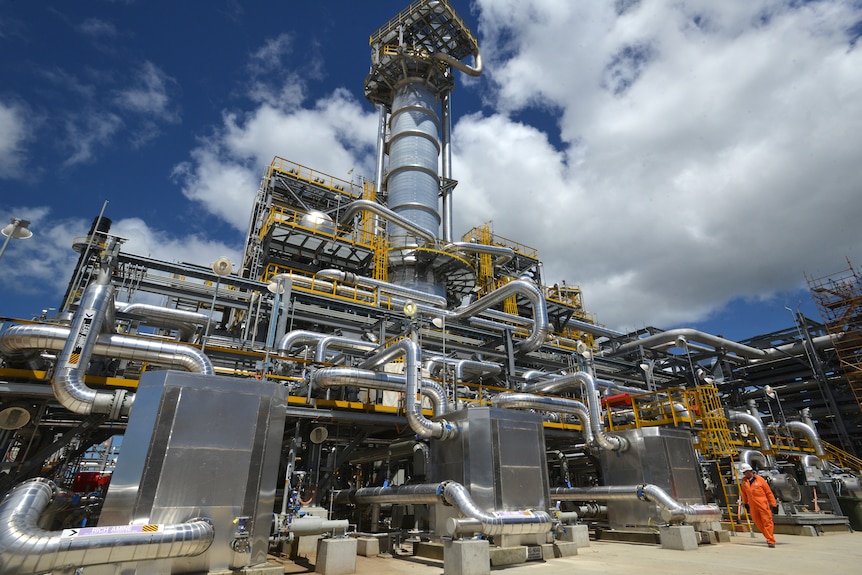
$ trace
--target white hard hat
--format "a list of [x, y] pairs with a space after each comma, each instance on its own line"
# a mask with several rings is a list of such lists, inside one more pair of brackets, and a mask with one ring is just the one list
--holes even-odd
[[751, 465], [747, 463], [742, 463], [739, 468], [740, 473], [743, 473], [747, 471], [753, 471], [753, 469]]

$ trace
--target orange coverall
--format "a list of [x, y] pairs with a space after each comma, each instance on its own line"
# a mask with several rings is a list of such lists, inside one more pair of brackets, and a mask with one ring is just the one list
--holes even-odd
[[777, 502], [766, 480], [758, 475], [754, 474], [751, 480], [745, 478], [741, 478], [741, 499], [743, 503], [749, 505], [749, 512], [757, 527], [765, 537], [768, 544], [774, 545], [776, 541], [774, 537], [774, 526], [771, 508], [777, 506]]

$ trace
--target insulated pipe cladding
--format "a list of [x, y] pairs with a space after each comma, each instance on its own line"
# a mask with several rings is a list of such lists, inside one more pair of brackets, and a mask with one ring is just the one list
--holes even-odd
[[602, 486], [578, 488], [552, 488], [550, 494], [551, 500], [562, 501], [608, 501], [615, 500], [630, 501], [637, 500], [655, 503], [661, 510], [662, 518], [669, 523], [677, 523], [684, 522], [693, 523], [719, 521], [722, 515], [720, 509], [713, 505], [690, 505], [679, 503], [660, 487], [652, 484], [641, 484], [630, 486]]
[[37, 478], [19, 484], [0, 501], [0, 572], [4, 575], [30, 575], [61, 570], [65, 573], [68, 568], [195, 556], [205, 552], [213, 543], [214, 531], [210, 522], [204, 519], [194, 519], [182, 524], [141, 526], [129, 525], [60, 531], [46, 531], [38, 526], [41, 515], [58, 494], [56, 486], [46, 479]]

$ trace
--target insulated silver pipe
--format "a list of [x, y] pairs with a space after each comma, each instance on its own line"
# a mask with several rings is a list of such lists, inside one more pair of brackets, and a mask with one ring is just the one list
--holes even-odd
[[629, 445], [628, 441], [621, 436], [609, 434], [604, 431], [597, 388], [597, 380], [587, 372], [577, 371], [550, 379], [528, 384], [523, 387], [523, 391], [527, 393], [551, 393], [571, 387], [583, 385], [589, 411], [589, 420], [592, 433], [600, 447], [614, 451], [624, 451], [628, 449]]
[[653, 484], [640, 484], [631, 486], [604, 486], [569, 488], [552, 488], [550, 492], [550, 500], [565, 501], [587, 501], [591, 500], [604, 501], [628, 501], [637, 500], [654, 503], [660, 508], [663, 520], [672, 523], [686, 522], [691, 523], [719, 521], [722, 515], [720, 510], [717, 506], [700, 504], [693, 505], [683, 504], [677, 501], [660, 487]]
[[504, 265], [513, 259], [515, 254], [513, 249], [508, 247], [503, 246], [489, 245], [471, 242], [453, 242], [446, 244], [443, 248], [443, 252], [451, 253], [462, 252], [491, 255], [495, 257], [493, 264], [495, 267]]
[[534, 283], [526, 280], [514, 280], [488, 294], [467, 306], [453, 311], [443, 311], [442, 315], [446, 321], [453, 320], [462, 320], [471, 318], [480, 312], [502, 302], [510, 297], [520, 295], [528, 299], [533, 309], [533, 326], [531, 334], [524, 340], [517, 344], [517, 352], [522, 353], [527, 353], [538, 349], [546, 340], [551, 328], [548, 318], [547, 305], [543, 294]]
[[368, 352], [377, 348], [379, 344], [354, 339], [340, 336], [328, 335], [320, 339], [317, 345], [315, 356], [315, 363], [326, 363], [326, 356], [329, 346], [336, 349]]
[[[372, 388], [380, 390], [402, 392], [406, 393], [406, 375], [394, 374], [350, 367], [326, 367], [314, 371], [311, 375], [312, 384], [323, 388], [351, 386]], [[435, 416], [443, 415], [448, 412], [446, 392], [441, 385], [432, 380], [423, 379], [420, 384], [419, 393], [429, 399]]]
[[446, 298], [404, 286], [382, 281], [367, 277], [357, 275], [351, 272], [335, 269], [327, 269], [317, 272], [316, 276], [322, 277], [345, 283], [354, 284], [359, 286], [376, 288], [384, 292], [409, 298], [416, 301], [426, 303], [438, 307], [445, 308], [447, 304]]
[[495, 407], [513, 409], [534, 409], [572, 414], [580, 420], [585, 441], [588, 446], [597, 445], [602, 448], [614, 451], [619, 449], [620, 442], [614, 442], [603, 435], [603, 440], [597, 441], [593, 431], [589, 409], [583, 402], [565, 398], [535, 395], [526, 393], [501, 393], [492, 398], [492, 403]]
[[422, 439], [436, 439], [445, 440], [455, 437], [458, 433], [458, 429], [446, 420], [430, 421], [423, 415], [419, 398], [421, 374], [421, 349], [417, 343], [410, 339], [402, 339], [359, 365], [360, 369], [375, 369], [403, 356], [405, 365], [405, 408], [407, 421], [413, 431]]
[[307, 515], [303, 517], [294, 519], [287, 527], [287, 531], [292, 533], [297, 536], [319, 535], [332, 532], [335, 533], [344, 534], [349, 527], [349, 520], [327, 520], [321, 517]]
[[445, 365], [451, 365], [455, 367], [455, 379], [457, 383], [466, 380], [466, 375], [474, 375], [480, 377], [499, 375], [502, 371], [502, 367], [498, 363], [442, 357], [438, 356], [427, 361], [427, 367], [430, 374], [436, 377]]
[[665, 344], [675, 342], [677, 338], [682, 337], [693, 342], [700, 342], [711, 346], [717, 349], [721, 348], [738, 354], [749, 359], [767, 357], [767, 352], [761, 349], [745, 345], [690, 328], [680, 328], [663, 332], [627, 343], [602, 355], [616, 355], [636, 351], [640, 348], [652, 349]]
[[759, 451], [747, 449], [739, 452], [739, 462], [750, 465], [754, 462], [758, 462], [761, 468], [769, 467], [769, 460], [764, 454]]
[[441, 483], [368, 488], [334, 491], [332, 500], [336, 503], [371, 504], [388, 503], [411, 504], [448, 504], [456, 507], [465, 518], [450, 518], [447, 522], [447, 532], [451, 535], [480, 532], [487, 535], [543, 533], [551, 529], [551, 517], [547, 512], [533, 510], [489, 512], [479, 508], [468, 491], [462, 484], [452, 481], [445, 481]]
[[[448, 180], [452, 180], [452, 149], [451, 145], [452, 117], [452, 95], [450, 90], [442, 97], [441, 106], [441, 177]], [[443, 190], [441, 207], [442, 225], [442, 239], [446, 242], [451, 242], [453, 237], [453, 215], [452, 194], [453, 186], [445, 186]]]
[[4, 575], [28, 575], [98, 565], [195, 556], [205, 552], [213, 542], [214, 534], [212, 525], [204, 519], [194, 519], [187, 523], [167, 525], [154, 525], [145, 530], [144, 526], [122, 525], [59, 531], [47, 531], [38, 527], [40, 517], [59, 491], [54, 484], [44, 479], [33, 479], [20, 484], [7, 494], [0, 504], [0, 572]]
[[473, 53], [474, 65], [470, 66], [462, 62], [447, 54], [439, 52], [434, 54], [434, 58], [444, 62], [470, 76], [477, 77], [481, 75], [483, 71], [483, 66], [481, 54], [478, 49]]
[[[766, 429], [761, 420], [757, 417], [745, 412], [741, 412], [733, 410], [728, 410], [728, 421], [739, 423], [743, 423], [749, 426], [752, 430], [757, 438], [762, 450], [772, 451], [773, 446]], [[766, 455], [769, 468], [774, 465], [774, 458], [770, 455]]]
[[397, 213], [371, 200], [355, 200], [349, 204], [341, 215], [339, 221], [344, 222], [348, 221], [356, 214], [361, 211], [368, 211], [393, 224], [405, 229], [413, 235], [423, 239], [429, 244], [433, 246], [436, 242], [436, 236]]
[[147, 322], [166, 327], [175, 327], [179, 330], [180, 341], [191, 341], [198, 327], [206, 325], [210, 317], [201, 313], [141, 303], [124, 304], [119, 302], [115, 302], [115, 307], [118, 312], [129, 314], [140, 315], [146, 318]]
[[787, 428], [793, 432], [796, 432], [806, 436], [809, 443], [815, 450], [815, 455], [821, 457], [826, 455], [826, 453], [820, 438], [814, 427], [801, 421], [787, 421]]
[[[96, 334], [91, 355], [136, 361], [144, 361], [160, 365], [208, 375], [214, 374], [213, 367], [207, 356], [195, 347], [183, 344], [116, 334]], [[71, 329], [63, 326], [49, 325], [19, 325], [11, 327], [0, 336], [0, 351], [12, 355], [30, 350], [62, 350], [71, 337]], [[87, 387], [88, 391], [83, 397], [98, 396], [98, 401], [94, 400], [94, 405], [109, 409], [106, 413], [117, 415], [127, 415], [134, 399], [134, 394], [126, 395], [124, 389], [113, 393], [105, 392], [96, 392]], [[65, 407], [73, 411], [72, 407], [81, 407], [78, 401], [70, 401]], [[69, 392], [62, 394], [63, 399], [69, 396]], [[58, 396], [58, 401], [64, 401]]]
[[[58, 356], [52, 381], [52, 386], [56, 399], [70, 411], [81, 414], [100, 413], [110, 413], [114, 408], [115, 401], [123, 401], [119, 393], [107, 392], [96, 392], [85, 384], [84, 377], [90, 361], [96, 341], [96, 337], [102, 329], [105, 322], [106, 311], [113, 308], [114, 288], [108, 275], [102, 271], [97, 281], [87, 287], [72, 320], [69, 337]], [[124, 414], [128, 414], [129, 405]], [[113, 331], [110, 325], [108, 330]]]

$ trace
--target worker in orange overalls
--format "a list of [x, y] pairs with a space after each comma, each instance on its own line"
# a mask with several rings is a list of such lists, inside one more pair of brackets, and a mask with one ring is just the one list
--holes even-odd
[[748, 463], [743, 463], [740, 467], [743, 477], [740, 483], [741, 487], [741, 500], [750, 515], [758, 528], [765, 537], [769, 548], [774, 548], [776, 543], [774, 536], [773, 514], [778, 512], [777, 502], [767, 481], [762, 477], [753, 472], [753, 468]]

